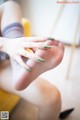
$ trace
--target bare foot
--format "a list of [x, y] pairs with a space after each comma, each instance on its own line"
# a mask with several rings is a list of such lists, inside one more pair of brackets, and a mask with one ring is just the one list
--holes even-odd
[[44, 60], [45, 58], [45, 62], [36, 62], [30, 59], [27, 61], [27, 63], [30, 67], [32, 70], [33, 71], [29, 72], [22, 68], [18, 65], [20, 67], [20, 71], [16, 71], [18, 72], [14, 74], [17, 74], [17, 77], [14, 78], [16, 78], [13, 84], [14, 84], [14, 86], [17, 90], [21, 90], [25, 89], [28, 85], [40, 75], [45, 72], [51, 69], [52, 69], [58, 65], [61, 61], [63, 57], [64, 51], [64, 46], [61, 42], [48, 40], [46, 43], [48, 45], [52, 45], [52, 48], [45, 50], [39, 49], [35, 50], [35, 54], [36, 54], [43, 58]]

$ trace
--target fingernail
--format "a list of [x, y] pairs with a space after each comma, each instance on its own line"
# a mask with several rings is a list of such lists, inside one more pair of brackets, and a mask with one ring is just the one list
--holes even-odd
[[38, 58], [37, 61], [40, 62], [45, 62], [45, 60], [41, 58]]
[[47, 40], [51, 40], [54, 41], [56, 39], [49, 37], [48, 36]]
[[51, 48], [51, 46], [44, 46], [43, 48], [47, 49]]
[[29, 72], [33, 71], [29, 68], [25, 69]]

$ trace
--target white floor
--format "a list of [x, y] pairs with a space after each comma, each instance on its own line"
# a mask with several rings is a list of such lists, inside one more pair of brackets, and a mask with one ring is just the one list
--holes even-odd
[[66, 79], [68, 65], [70, 57], [71, 51], [71, 47], [65, 47], [65, 52], [63, 60], [61, 64], [56, 68], [50, 71], [45, 73], [46, 74], [44, 74], [40, 76], [46, 79], [57, 86], [59, 89], [61, 93], [62, 99], [62, 110], [68, 109], [69, 108], [73, 108], [73, 107], [75, 108], [74, 112], [65, 120], [80, 120], [80, 48], [77, 48], [74, 53], [72, 64], [70, 72], [69, 79]]

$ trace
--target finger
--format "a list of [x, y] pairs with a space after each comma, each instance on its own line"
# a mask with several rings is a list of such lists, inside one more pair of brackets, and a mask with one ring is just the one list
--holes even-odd
[[42, 43], [42, 42], [35, 43], [37, 42], [22, 42], [21, 46], [25, 48], [41, 48], [39, 49], [47, 48], [51, 48], [51, 46], [44, 44], [47, 42]]
[[16, 56], [16, 61], [24, 68], [28, 71], [31, 71], [31, 69], [28, 65], [24, 63], [23, 58], [22, 60], [21, 56]]
[[18, 55], [19, 54], [27, 58], [29, 58], [35, 61], [39, 62], [43, 62], [46, 61], [42, 58], [33, 53], [31, 53], [23, 49], [22, 49], [18, 51]]
[[25, 40], [27, 42], [33, 42], [31, 41], [36, 42], [42, 42], [47, 41], [47, 38], [45, 37], [24, 37], [23, 40]]

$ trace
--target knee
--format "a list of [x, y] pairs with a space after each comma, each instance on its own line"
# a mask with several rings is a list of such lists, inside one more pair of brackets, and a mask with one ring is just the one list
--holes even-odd
[[46, 99], [45, 97], [45, 102], [44, 102], [47, 107], [51, 109], [51, 108], [56, 110], [60, 111], [61, 107], [61, 96], [59, 91], [55, 86], [51, 85], [52, 86], [48, 89], [49, 91], [47, 94]]
[[41, 102], [42, 100], [41, 105], [41, 106], [50, 108], [51, 110], [51, 108], [55, 109], [56, 108], [59, 112], [61, 108], [61, 96], [59, 90], [53, 85], [46, 81], [45, 81], [43, 82], [42, 83], [40, 88], [40, 92], [42, 97]]

